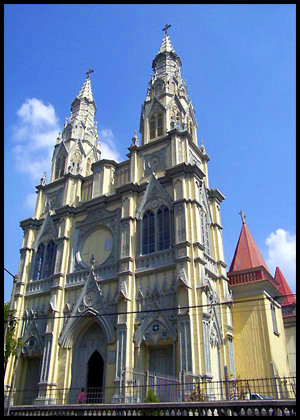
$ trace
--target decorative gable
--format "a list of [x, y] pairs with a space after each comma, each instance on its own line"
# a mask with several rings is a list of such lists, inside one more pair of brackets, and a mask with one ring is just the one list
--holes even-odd
[[143, 214], [147, 209], [151, 209], [155, 210], [157, 208], [162, 204], [166, 204], [170, 209], [172, 206], [172, 201], [169, 195], [165, 189], [154, 175], [152, 174], [151, 178], [145, 191], [144, 196], [136, 212], [136, 218], [141, 219]]
[[68, 320], [64, 326], [59, 339], [59, 344], [63, 347], [71, 347], [73, 339], [73, 335], [79, 324], [89, 315], [94, 316], [102, 327], [106, 334], [107, 343], [111, 343], [115, 341], [115, 330], [110, 316], [104, 316], [109, 314], [107, 306], [105, 302], [101, 288], [97, 283], [96, 277], [92, 268], [82, 290], [79, 298]]
[[39, 243], [44, 240], [46, 242], [47, 242], [51, 239], [56, 240], [57, 236], [57, 230], [54, 224], [50, 214], [48, 213], [34, 242], [33, 247], [36, 252]]

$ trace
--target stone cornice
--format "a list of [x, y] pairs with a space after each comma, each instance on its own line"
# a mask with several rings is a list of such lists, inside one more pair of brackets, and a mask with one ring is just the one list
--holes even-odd
[[225, 200], [226, 199], [224, 195], [217, 189], [208, 189], [208, 195], [209, 199], [214, 200], [216, 200], [219, 205], [223, 200]]
[[177, 174], [181, 172], [185, 174], [197, 175], [200, 179], [201, 179], [205, 177], [205, 173], [196, 165], [188, 164], [184, 162], [179, 164], [178, 164], [169, 168], [165, 170], [166, 176], [172, 178]]

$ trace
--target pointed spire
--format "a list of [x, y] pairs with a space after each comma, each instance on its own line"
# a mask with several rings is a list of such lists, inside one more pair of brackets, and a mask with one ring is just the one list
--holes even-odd
[[269, 270], [255, 242], [245, 222], [245, 217], [243, 214], [242, 220], [243, 222], [241, 231], [233, 259], [230, 266], [229, 272], [249, 269], [257, 267], [262, 266], [269, 272]]
[[87, 73], [87, 77], [77, 97], [79, 99], [87, 98], [90, 102], [94, 102], [92, 91], [90, 75], [90, 73], [94, 71], [95, 70], [89, 70]]
[[276, 267], [275, 276], [274, 275], [275, 280], [279, 283], [278, 289], [280, 293], [284, 296], [286, 296], [284, 300], [282, 301], [281, 305], [283, 306], [292, 305], [296, 303], [295, 297], [294, 296], [288, 284], [279, 267]]
[[172, 25], [166, 25], [163, 29], [165, 33], [158, 53], [154, 59], [152, 65], [154, 72], [152, 76], [152, 84], [156, 79], [157, 77], [164, 78], [164, 76], [169, 75], [169, 76], [174, 75], [181, 81], [180, 69], [182, 65], [181, 61], [179, 57], [176, 53], [171, 42], [167, 29]]

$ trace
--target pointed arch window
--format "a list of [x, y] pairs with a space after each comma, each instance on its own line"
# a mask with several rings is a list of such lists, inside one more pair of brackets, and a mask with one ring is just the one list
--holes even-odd
[[41, 243], [38, 247], [35, 258], [33, 276], [33, 280], [39, 280], [43, 278], [47, 278], [51, 276], [54, 272], [54, 268], [56, 255], [56, 245], [54, 241], [50, 240], [47, 244]]
[[201, 215], [201, 231], [202, 243], [205, 248], [205, 252], [209, 255], [211, 256], [212, 255], [211, 250], [211, 245], [210, 226], [206, 213], [202, 210], [200, 211]]
[[146, 212], [143, 217], [143, 254], [147, 254], [152, 253], [155, 251], [155, 217], [153, 212], [149, 210]]
[[45, 246], [42, 242], [42, 244], [40, 244], [37, 250], [37, 252], [35, 262], [35, 266], [33, 275], [33, 279], [36, 280], [40, 280], [41, 278], [43, 265], [44, 259], [45, 250]]
[[163, 205], [164, 206], [159, 207], [156, 213], [148, 209], [144, 214], [142, 221], [142, 254], [149, 254], [157, 251], [161, 251], [170, 248], [171, 242], [171, 230], [170, 211], [167, 206]]
[[52, 240], [50, 240], [47, 245], [45, 255], [45, 260], [43, 277], [45, 278], [49, 277], [53, 274], [54, 270], [55, 255], [56, 251], [56, 246], [54, 241]]
[[167, 249], [170, 247], [170, 214], [169, 210], [166, 206], [162, 206], [158, 211], [157, 213], [157, 217], [158, 239], [158, 251], [162, 250]]
[[87, 159], [86, 168], [86, 176], [88, 176], [90, 174], [91, 170], [91, 159], [89, 158]]
[[163, 116], [161, 112], [157, 114], [153, 114], [150, 119], [150, 140], [160, 136], [163, 135]]
[[65, 172], [66, 155], [62, 155], [56, 160], [55, 175], [55, 179], [57, 179], [63, 176]]

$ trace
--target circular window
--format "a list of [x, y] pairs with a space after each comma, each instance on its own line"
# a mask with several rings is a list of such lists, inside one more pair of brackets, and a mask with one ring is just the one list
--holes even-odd
[[111, 253], [113, 246], [113, 237], [111, 233], [108, 229], [102, 227], [95, 230], [88, 235], [85, 240], [82, 246], [81, 253], [81, 258], [84, 263], [89, 266], [91, 265], [91, 258], [95, 265], [100, 265], [104, 263]]

